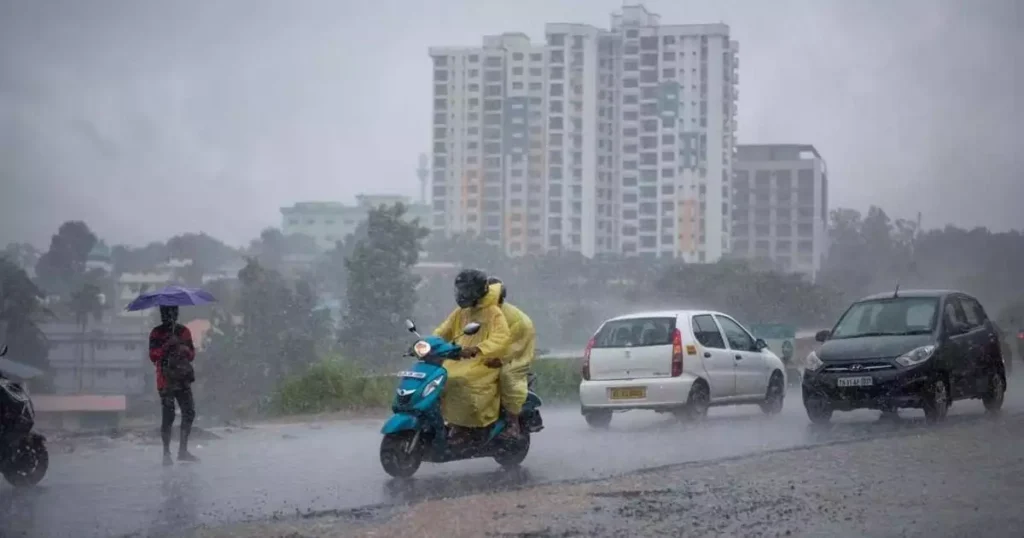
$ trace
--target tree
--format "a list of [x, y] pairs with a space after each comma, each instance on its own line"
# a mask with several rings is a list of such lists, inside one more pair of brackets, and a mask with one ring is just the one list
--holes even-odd
[[0, 345], [7, 344], [14, 359], [46, 371], [50, 370], [47, 360], [48, 352], [47, 339], [38, 325], [51, 315], [42, 305], [43, 293], [22, 269], [8, 260], [0, 258], [0, 340]]
[[327, 313], [317, 307], [315, 294], [308, 282], [290, 283], [276, 271], [264, 267], [254, 258], [249, 258], [246, 265], [238, 274], [240, 286], [237, 310], [215, 309], [211, 318], [212, 327], [199, 372], [206, 395], [220, 411], [235, 411], [237, 406], [251, 407], [259, 397], [269, 394], [283, 379], [318, 360], [330, 341], [330, 321]]
[[113, 246], [111, 255], [115, 274], [130, 272], [138, 272], [151, 271], [159, 264], [165, 262], [171, 257], [171, 253], [166, 244], [162, 242], [152, 242], [144, 247], [136, 248], [123, 245]]
[[316, 242], [312, 237], [302, 234], [284, 235], [278, 228], [266, 228], [261, 233], [259, 238], [252, 241], [248, 250], [249, 254], [258, 258], [262, 266], [276, 270], [281, 270], [288, 256], [315, 256], [321, 254]]
[[206, 269], [215, 269], [239, 257], [239, 252], [221, 241], [204, 233], [187, 233], [173, 237], [167, 241], [166, 246], [169, 256], [175, 258], [191, 260], [200, 267]]
[[98, 322], [102, 320], [104, 311], [104, 303], [101, 289], [97, 284], [91, 283], [85, 283], [82, 288], [72, 293], [68, 302], [68, 306], [80, 330], [84, 332], [87, 326], [90, 317]]
[[37, 262], [41, 254], [34, 246], [28, 243], [9, 243], [0, 254], [0, 258], [6, 258], [20, 268], [27, 270], [34, 269]]
[[82, 286], [89, 254], [97, 243], [97, 238], [83, 221], [69, 221], [62, 224], [56, 234], [52, 236], [49, 250], [40, 257], [36, 265], [36, 275], [41, 287], [48, 292], [67, 297], [73, 291]]
[[350, 357], [362, 359], [377, 357], [398, 358], [405, 344], [396, 336], [402, 334], [401, 321], [412, 316], [416, 301], [416, 288], [419, 278], [411, 272], [418, 261], [422, 240], [430, 233], [417, 222], [408, 223], [403, 219], [406, 209], [401, 203], [388, 207], [381, 207], [370, 210], [367, 221], [367, 236], [356, 242], [352, 253], [345, 263], [347, 274], [347, 302], [340, 332], [341, 347]]

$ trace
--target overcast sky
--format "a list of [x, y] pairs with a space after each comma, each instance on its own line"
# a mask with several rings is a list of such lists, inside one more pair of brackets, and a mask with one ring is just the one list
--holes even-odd
[[[520, 30], [541, 41], [545, 22], [583, 22], [606, 27], [618, 0], [281, 0], [277, 1], [137, 0], [0, 0], [0, 243], [25, 239], [43, 246], [62, 220], [82, 219], [111, 242], [141, 243], [188, 231], [202, 231], [242, 245], [264, 227], [280, 224], [278, 208], [302, 200], [350, 200], [359, 192], [418, 193], [415, 172], [419, 153], [429, 150], [431, 89], [429, 45], [478, 45], [482, 35]], [[832, 204], [862, 209], [873, 203], [907, 218], [923, 211], [925, 225], [984, 225], [1000, 229], [1024, 227], [1024, 151], [1019, 137], [1023, 125], [1024, 3], [1009, 0], [653, 0], [644, 3], [667, 23], [727, 22], [740, 46], [740, 143], [812, 143], [829, 162]]]

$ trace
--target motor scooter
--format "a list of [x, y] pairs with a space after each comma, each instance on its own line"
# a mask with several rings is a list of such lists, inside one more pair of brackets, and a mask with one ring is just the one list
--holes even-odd
[[[490, 456], [502, 467], [516, 467], [524, 461], [530, 448], [530, 434], [544, 429], [539, 410], [542, 404], [541, 399], [530, 389], [520, 416], [520, 435], [515, 439], [508, 439], [500, 435], [507, 426], [507, 418], [503, 410], [496, 422], [483, 428], [475, 429], [464, 443], [454, 446], [449, 443], [449, 428], [441, 415], [441, 399], [448, 377], [447, 371], [443, 366], [444, 360], [458, 360], [461, 346], [436, 336], [420, 336], [412, 320], [406, 320], [407, 329], [418, 337], [409, 355], [418, 359], [410, 370], [398, 372], [400, 379], [392, 406], [394, 414], [382, 427], [383, 438], [380, 449], [380, 460], [385, 472], [394, 477], [405, 478], [414, 475], [423, 461], [439, 463]], [[465, 335], [475, 335], [482, 327], [477, 323], [470, 323], [462, 330]]]
[[[20, 383], [10, 380], [0, 371], [0, 473], [12, 485], [16, 487], [34, 486], [43, 479], [48, 469], [48, 453], [43, 435], [33, 431], [35, 414], [32, 402], [27, 392]], [[6, 345], [0, 347], [0, 359], [7, 354], [8, 349]]]

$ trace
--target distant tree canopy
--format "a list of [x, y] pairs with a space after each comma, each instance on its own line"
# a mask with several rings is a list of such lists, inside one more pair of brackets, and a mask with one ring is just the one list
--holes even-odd
[[48, 344], [45, 336], [38, 325], [51, 315], [42, 305], [43, 293], [28, 276], [25, 271], [7, 259], [0, 258], [0, 345], [7, 344], [10, 350], [12, 359], [48, 371]]
[[951, 288], [974, 294], [980, 298], [993, 317], [1013, 303], [1024, 301], [1021, 269], [1024, 265], [1024, 236], [1018, 231], [992, 233], [983, 227], [970, 230], [949, 226], [940, 229], [918, 230], [916, 222], [898, 218], [894, 220], [880, 208], [871, 207], [865, 216], [854, 210], [838, 209], [831, 212], [830, 233], [831, 247], [819, 280], [823, 285], [842, 291], [847, 302], [872, 293], [893, 289], [898, 281], [904, 290], [912, 287]]
[[57, 233], [52, 236], [49, 248], [36, 262], [36, 279], [41, 288], [50, 293], [66, 297], [83, 285], [86, 272], [86, 262], [97, 242], [97, 237], [83, 221], [68, 221], [60, 226]]
[[304, 281], [289, 282], [277, 271], [263, 267], [258, 260], [250, 258], [238, 275], [241, 286], [236, 312], [223, 309], [214, 310], [205, 360], [199, 363], [204, 392], [221, 411], [229, 410], [240, 402], [250, 402], [269, 393], [279, 382], [316, 361], [325, 350], [320, 347], [330, 343], [332, 331], [327, 313], [316, 308], [316, 298], [309, 283]]
[[399, 203], [393, 206], [372, 209], [368, 216], [365, 237], [356, 240], [350, 256], [346, 258], [347, 285], [346, 308], [339, 338], [342, 349], [352, 358], [367, 359], [383, 356], [385, 360], [395, 360], [406, 345], [401, 338], [403, 320], [412, 317], [417, 298], [416, 287], [420, 280], [411, 270], [418, 263], [422, 240], [428, 235], [428, 230], [420, 226], [418, 222], [407, 222], [404, 218], [407, 209]]

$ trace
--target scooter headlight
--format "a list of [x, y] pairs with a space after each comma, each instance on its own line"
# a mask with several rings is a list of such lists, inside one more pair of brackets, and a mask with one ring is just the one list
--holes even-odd
[[422, 392], [422, 396], [424, 397], [428, 396], [434, 392], [440, 385], [444, 378], [440, 377], [428, 383], [424, 388]]
[[425, 341], [419, 341], [414, 344], [413, 349], [414, 352], [417, 357], [422, 358], [426, 356], [430, 353], [431, 349], [430, 344]]

